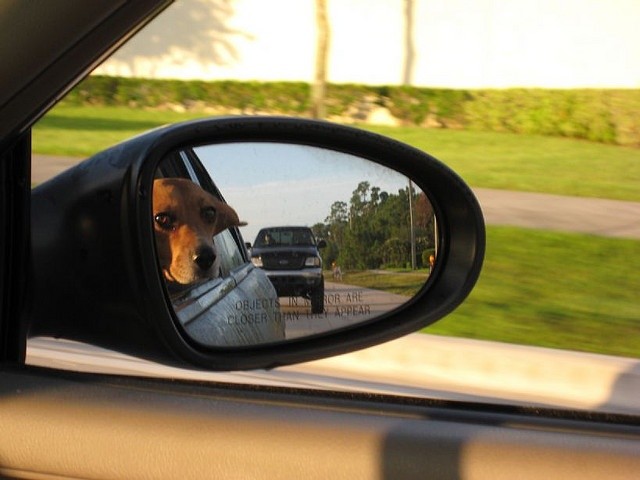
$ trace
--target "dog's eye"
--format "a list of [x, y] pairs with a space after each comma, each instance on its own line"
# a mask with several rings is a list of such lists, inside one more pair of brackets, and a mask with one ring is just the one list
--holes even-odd
[[216, 211], [214, 207], [205, 207], [201, 210], [201, 214], [205, 222], [212, 223], [215, 221], [217, 212]]
[[162, 212], [155, 215], [154, 219], [156, 223], [161, 229], [166, 230], [175, 230], [175, 218], [173, 214]]

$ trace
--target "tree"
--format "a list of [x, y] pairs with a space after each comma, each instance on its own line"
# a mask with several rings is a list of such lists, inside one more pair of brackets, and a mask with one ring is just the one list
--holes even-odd
[[[344, 269], [375, 269], [385, 267], [404, 267], [412, 264], [412, 257], [418, 263], [423, 263], [422, 253], [428, 250], [432, 253], [435, 243], [435, 231], [433, 209], [424, 192], [416, 193], [408, 186], [394, 194], [386, 192], [366, 181], [361, 181], [352, 193], [349, 203], [337, 201], [332, 204], [324, 225], [314, 226], [314, 232], [324, 232], [329, 248], [322, 254], [325, 262], [337, 261]], [[415, 254], [412, 254], [412, 245], [411, 224], [409, 202], [410, 198], [414, 208]]]
[[341, 201], [336, 201], [331, 205], [330, 212], [325, 221], [324, 237], [327, 243], [327, 248], [320, 252], [324, 265], [329, 265], [334, 261], [339, 260], [340, 251], [344, 243], [344, 237], [348, 222], [348, 207], [346, 203]]
[[338, 257], [339, 252], [337, 243], [332, 239], [331, 228], [330, 224], [326, 223], [321, 223], [319, 222], [312, 226], [311, 229], [317, 241], [324, 240], [327, 244], [326, 248], [319, 249], [321, 258], [323, 263], [323, 268], [327, 269]]
[[414, 12], [414, 0], [404, 0], [404, 34], [405, 32], [404, 41], [405, 44], [404, 49], [404, 62], [402, 84], [405, 85], [411, 85], [412, 83], [413, 72], [415, 57], [415, 50], [413, 38]]
[[332, 225], [341, 223], [346, 224], [348, 221], [348, 214], [347, 203], [340, 201], [335, 201], [331, 207], [329, 216], [325, 219], [325, 223]]
[[434, 213], [433, 208], [426, 195], [422, 192], [418, 194], [415, 204], [416, 222], [417, 228], [427, 229], [432, 221]]
[[356, 189], [352, 193], [350, 204], [350, 221], [352, 226], [355, 219], [362, 217], [366, 212], [368, 201], [370, 185], [369, 182], [364, 181], [359, 183]]
[[330, 30], [326, 5], [326, 0], [315, 0], [316, 10], [316, 26], [317, 30], [316, 39], [316, 57], [314, 78], [311, 95], [312, 117], [318, 119], [323, 119], [326, 115], [326, 110], [325, 103], [328, 56], [330, 37]]

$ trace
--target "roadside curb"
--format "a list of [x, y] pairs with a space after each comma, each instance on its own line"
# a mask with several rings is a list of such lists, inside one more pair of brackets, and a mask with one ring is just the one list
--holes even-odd
[[243, 372], [207, 372], [171, 367], [76, 342], [46, 338], [33, 338], [27, 345], [27, 364], [81, 371], [155, 377], [163, 377], [222, 382], [374, 393], [417, 397], [422, 399], [464, 401], [524, 406], [582, 410], [640, 415], [640, 360], [541, 348], [422, 334], [411, 334], [406, 337], [360, 351], [301, 364], [280, 367], [272, 370], [255, 370]]

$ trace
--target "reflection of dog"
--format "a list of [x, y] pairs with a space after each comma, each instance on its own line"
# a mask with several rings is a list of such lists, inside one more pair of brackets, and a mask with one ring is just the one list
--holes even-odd
[[247, 224], [239, 221], [237, 213], [229, 206], [216, 198], [191, 181], [180, 178], [155, 179], [153, 190], [153, 215], [156, 244], [161, 268], [166, 281], [181, 284], [189, 284], [205, 279], [219, 276], [220, 263], [216, 250], [213, 237], [220, 232], [230, 227]]

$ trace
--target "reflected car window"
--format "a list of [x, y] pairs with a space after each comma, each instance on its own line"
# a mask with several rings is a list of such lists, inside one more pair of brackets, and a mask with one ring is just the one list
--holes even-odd
[[245, 263], [241, 251], [232, 234], [230, 231], [223, 231], [216, 236], [214, 240], [221, 259], [221, 275], [226, 276], [235, 268]]

